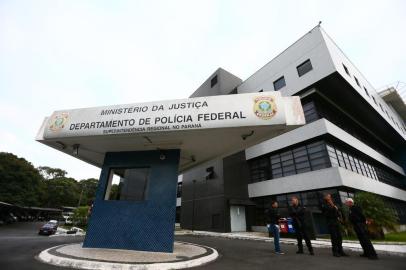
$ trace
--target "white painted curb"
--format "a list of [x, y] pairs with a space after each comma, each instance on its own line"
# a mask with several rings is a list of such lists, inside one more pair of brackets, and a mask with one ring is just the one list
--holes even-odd
[[158, 270], [181, 269], [199, 266], [206, 264], [213, 261], [217, 259], [219, 255], [216, 249], [214, 249], [206, 246], [198, 245], [211, 250], [213, 252], [211, 254], [203, 257], [186, 261], [161, 263], [139, 264], [105, 262], [86, 260], [68, 258], [56, 256], [49, 253], [49, 250], [59, 247], [66, 246], [64, 245], [57, 246], [52, 247], [43, 251], [38, 255], [38, 259], [42, 262], [58, 266], [82, 269], [99, 270], [118, 270], [116, 269], [125, 270]]

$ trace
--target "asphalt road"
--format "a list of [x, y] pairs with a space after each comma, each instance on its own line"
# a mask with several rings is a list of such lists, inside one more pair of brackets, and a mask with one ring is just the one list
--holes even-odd
[[[257, 241], [222, 239], [224, 238], [188, 236], [180, 236], [175, 239], [182, 241], [200, 244], [216, 248], [220, 254], [220, 258], [214, 262], [194, 269], [198, 270], [203, 269], [213, 270], [218, 269], [225, 270], [230, 269], [234, 270], [245, 269], [319, 269], [327, 270], [332, 269], [353, 269], [362, 270], [385, 269], [389, 270], [396, 269], [406, 269], [406, 257], [386, 256], [380, 256], [380, 260], [374, 261], [359, 257], [357, 253], [349, 252], [350, 257], [340, 258], [332, 257], [329, 249], [319, 248], [315, 250], [316, 256], [311, 256], [307, 254], [299, 255], [295, 254], [296, 247], [292, 245], [282, 245], [282, 249], [287, 253], [284, 255], [277, 255], [272, 252], [273, 248], [271, 243]], [[50, 237], [37, 235], [38, 229], [41, 223], [19, 223], [0, 227], [0, 270], [16, 269], [21, 270], [28, 269], [32, 270], [41, 269], [67, 269], [44, 264], [34, 259], [41, 251], [50, 247], [66, 243], [77, 242], [81, 242], [84, 237]]]

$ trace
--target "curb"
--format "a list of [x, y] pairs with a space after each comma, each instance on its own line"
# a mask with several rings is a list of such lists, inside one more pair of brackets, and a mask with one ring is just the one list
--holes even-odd
[[[229, 239], [246, 240], [258, 241], [267, 242], [273, 242], [273, 238], [269, 238], [253, 236], [233, 235], [228, 235], [220, 233], [219, 234], [200, 231], [196, 231], [192, 232], [185, 232], [174, 234], [178, 236], [187, 235], [217, 237]], [[381, 249], [376, 249], [377, 254], [386, 255], [398, 256], [402, 257], [406, 257], [406, 252], [398, 252], [389, 250]], [[320, 248], [331, 248], [331, 245], [329, 241], [316, 240], [312, 240], [312, 246]], [[344, 248], [352, 251], [363, 252], [362, 248], [361, 246], [357, 247], [345, 245], [348, 244], [358, 244], [354, 240], [354, 243], [347, 243], [343, 242], [343, 246]], [[292, 245], [297, 245], [296, 239], [284, 239], [280, 238], [280, 243]], [[375, 247], [381, 245], [378, 243], [372, 243]]]
[[199, 266], [212, 262], [219, 257], [218, 251], [207, 246], [192, 244], [198, 246], [203, 247], [212, 251], [212, 253], [206, 256], [193, 259], [187, 261], [183, 261], [160, 263], [139, 263], [141, 264], [132, 263], [104, 262], [91, 260], [81, 259], [76, 259], [59, 256], [54, 255], [49, 252], [52, 249], [61, 247], [66, 245], [61, 245], [49, 248], [41, 252], [36, 258], [41, 262], [53, 265], [64, 267], [93, 270], [118, 270], [116, 269], [125, 270], [158, 270], [181, 269]]

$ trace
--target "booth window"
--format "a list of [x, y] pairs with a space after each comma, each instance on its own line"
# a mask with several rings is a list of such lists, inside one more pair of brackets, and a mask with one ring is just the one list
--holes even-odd
[[147, 199], [148, 188], [150, 172], [150, 168], [111, 168], [109, 174], [108, 181], [104, 198], [106, 200], [112, 200], [135, 201], [142, 201]]

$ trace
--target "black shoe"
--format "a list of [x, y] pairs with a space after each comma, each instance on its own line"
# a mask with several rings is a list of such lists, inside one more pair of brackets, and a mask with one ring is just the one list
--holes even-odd
[[336, 257], [341, 257], [341, 255], [337, 253], [333, 253], [333, 256]]
[[339, 256], [345, 257], [349, 257], [349, 255], [343, 252], [339, 254], [341, 255]]
[[363, 253], [363, 254], [358, 255], [361, 257], [369, 257], [367, 255]]
[[304, 253], [303, 250], [299, 250], [295, 253], [298, 254], [303, 254]]
[[310, 253], [310, 255], [314, 256], [314, 251], [312, 250], [308, 252]]

